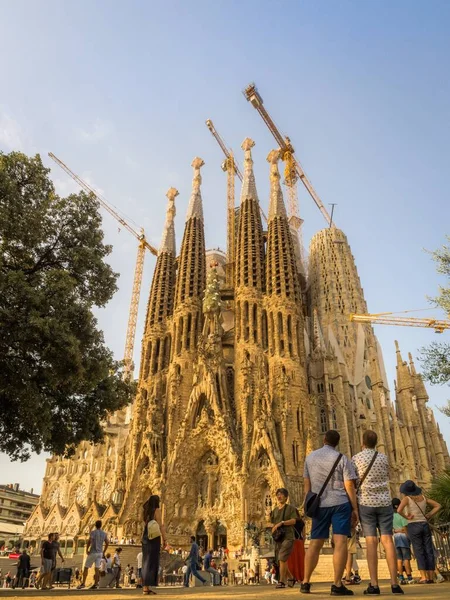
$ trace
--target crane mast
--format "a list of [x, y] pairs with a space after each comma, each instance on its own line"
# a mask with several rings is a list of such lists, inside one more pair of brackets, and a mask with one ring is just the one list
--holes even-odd
[[378, 324], [400, 326], [409, 326], [426, 328], [430, 328], [434, 329], [436, 333], [444, 333], [442, 332], [450, 328], [450, 320], [429, 318], [400, 317], [392, 316], [395, 313], [388, 313], [368, 314], [350, 314], [349, 317], [350, 321], [358, 323]]
[[158, 250], [147, 241], [143, 229], [138, 230], [127, 222], [124, 218], [120, 216], [116, 210], [86, 182], [73, 172], [69, 168], [65, 163], [56, 157], [53, 153], [49, 152], [49, 156], [55, 162], [90, 195], [96, 198], [102, 207], [110, 214], [128, 231], [138, 240], [138, 250], [135, 268], [132, 294], [129, 313], [124, 356], [124, 379], [131, 379], [133, 372], [133, 357], [140, 295], [142, 283], [143, 271], [146, 250], [157, 256]]
[[[281, 151], [283, 160], [288, 160], [290, 173], [289, 179], [286, 180], [288, 186], [293, 183], [299, 178], [305, 187], [324, 217], [329, 226], [332, 222], [329, 214], [311, 183], [307, 177], [300, 163], [294, 156], [294, 149], [288, 137], [283, 137], [264, 106], [262, 98], [257, 89], [255, 84], [251, 83], [244, 91], [244, 95], [246, 98], [258, 112], [271, 132], [279, 146]], [[289, 203], [290, 218], [299, 218], [298, 205], [297, 201], [294, 206], [295, 197], [292, 194], [292, 202]], [[295, 180], [293, 180], [293, 170], [296, 174]]]

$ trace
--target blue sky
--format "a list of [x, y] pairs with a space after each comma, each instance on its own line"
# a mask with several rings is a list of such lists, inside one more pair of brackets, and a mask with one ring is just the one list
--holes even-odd
[[[443, 282], [425, 250], [440, 246], [450, 232], [449, 188], [447, 174], [450, 157], [449, 3], [445, 1], [265, 1], [95, 1], [62, 2], [17, 0], [3, 4], [0, 25], [0, 51], [3, 58], [0, 103], [0, 149], [42, 154], [61, 194], [78, 189], [46, 156], [49, 150], [57, 155], [145, 229], [149, 239], [158, 245], [164, 220], [167, 188], [177, 186], [177, 239], [181, 239], [192, 177], [191, 162], [196, 154], [204, 159], [203, 190], [207, 245], [225, 247], [226, 179], [220, 168], [222, 156], [203, 121], [210, 117], [242, 165], [241, 143], [247, 135], [254, 139], [255, 172], [262, 206], [267, 209], [268, 167], [265, 159], [275, 142], [256, 112], [245, 100], [240, 91], [254, 79], [278, 127], [290, 136], [305, 170], [325, 204], [336, 202], [335, 221], [348, 235], [371, 312], [422, 308]], [[136, 249], [135, 239], [105, 215], [106, 239], [115, 246], [109, 261], [120, 274], [119, 292], [98, 317], [108, 345], [122, 358]], [[392, 390], [395, 376], [394, 339], [398, 339], [405, 358], [437, 337], [430, 329], [377, 327]], [[39, 489], [44, 469], [44, 456], [19, 466], [0, 455], [1, 481], [19, 481], [23, 487]], [[298, 192], [306, 242], [324, 225], [323, 218], [303, 188]], [[136, 348], [139, 353], [143, 316], [155, 258], [147, 255]], [[441, 405], [450, 394], [448, 388], [429, 387], [432, 405]], [[450, 444], [450, 419], [437, 416]]]

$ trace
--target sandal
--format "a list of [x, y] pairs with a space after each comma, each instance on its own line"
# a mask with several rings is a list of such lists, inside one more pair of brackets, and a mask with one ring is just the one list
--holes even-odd
[[279, 582], [275, 587], [275, 589], [282, 589], [286, 588], [286, 584], [283, 582]]
[[293, 588], [294, 587], [297, 580], [294, 578], [288, 578], [287, 582], [288, 582], [287, 584], [289, 588]]

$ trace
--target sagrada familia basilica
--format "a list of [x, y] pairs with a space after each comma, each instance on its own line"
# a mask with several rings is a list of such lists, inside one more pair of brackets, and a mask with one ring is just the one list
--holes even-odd
[[149, 297], [141, 357], [137, 396], [132, 407], [111, 416], [105, 427], [105, 442], [101, 445], [81, 444], [72, 459], [54, 456], [47, 461], [41, 500], [26, 525], [24, 539], [36, 546], [47, 532], [60, 531], [67, 548], [79, 548], [96, 519], [101, 518], [105, 529], [115, 537], [140, 539], [142, 504], [152, 492], [161, 495], [170, 544], [186, 547], [189, 535], [195, 535], [206, 546], [228, 545], [232, 550], [244, 543], [244, 523], [266, 523], [277, 486], [288, 487], [292, 503], [302, 506], [302, 472], [305, 455], [321, 446], [324, 431], [331, 428], [341, 432], [340, 450], [350, 456], [360, 450], [363, 431], [369, 428], [378, 432], [380, 450], [389, 456], [393, 494], [405, 479], [413, 479], [427, 488], [433, 476], [450, 464], [448, 450], [428, 403], [427, 391], [411, 357], [405, 362], [397, 345], [397, 377], [393, 395], [389, 390], [381, 349], [370, 325], [350, 322], [349, 313], [368, 313], [357, 269], [345, 234], [334, 226], [315, 233], [310, 245], [307, 278], [300, 271], [280, 185], [279, 152], [269, 153], [270, 195], [267, 231], [263, 229], [251, 155], [252, 139], [242, 142], [245, 159], [244, 176], [234, 235], [233, 263], [219, 250], [206, 251], [201, 190], [201, 158], [193, 159], [193, 184], [180, 251], [176, 250], [174, 221], [176, 189], [169, 189], [167, 216]]

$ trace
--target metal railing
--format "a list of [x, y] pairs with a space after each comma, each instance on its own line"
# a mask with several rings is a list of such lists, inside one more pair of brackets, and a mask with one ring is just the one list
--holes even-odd
[[436, 565], [441, 573], [450, 573], [450, 522], [436, 525], [433, 531], [433, 540], [436, 551]]

